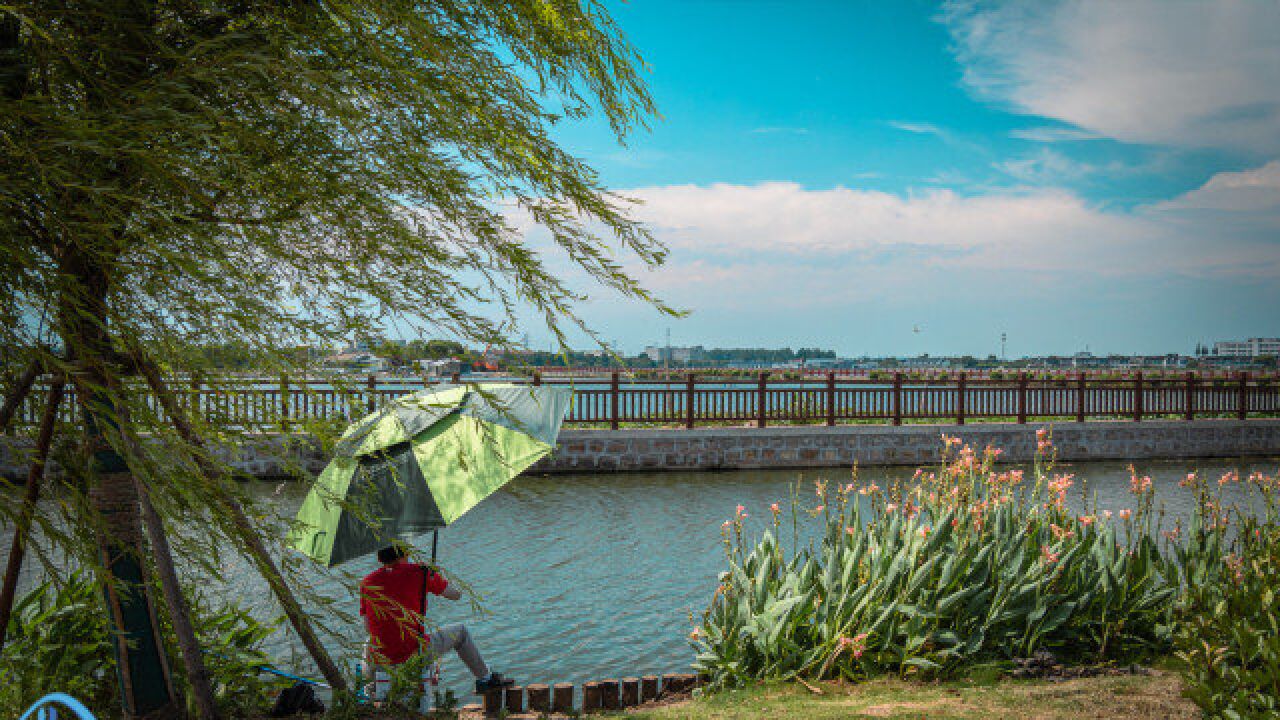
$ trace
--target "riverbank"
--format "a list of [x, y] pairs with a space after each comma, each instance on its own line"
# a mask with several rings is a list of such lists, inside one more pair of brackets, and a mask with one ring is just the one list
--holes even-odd
[[646, 720], [775, 720], [780, 717], [813, 720], [853, 718], [926, 718], [1048, 720], [1076, 720], [1080, 718], [1138, 719], [1161, 718], [1190, 720], [1201, 716], [1197, 707], [1181, 696], [1181, 681], [1175, 672], [1155, 670], [1151, 675], [1084, 678], [1058, 682], [1010, 680], [987, 682], [968, 680], [940, 683], [921, 683], [892, 679], [880, 679], [858, 684], [821, 683], [818, 695], [799, 685], [764, 685], [657, 708], [635, 711], [624, 716]]
[[[1182, 681], [1171, 663], [1164, 667], [1133, 675], [1103, 676], [1062, 680], [1014, 680], [1007, 677], [972, 677], [948, 682], [916, 682], [893, 678], [882, 678], [860, 683], [825, 682], [808, 688], [797, 683], [763, 683], [753, 687], [698, 697], [662, 701], [622, 712], [597, 716], [608, 719], [629, 718], [637, 720], [776, 720], [781, 717], [802, 720], [842, 720], [846, 718], [946, 718], [958, 720], [1077, 720], [1081, 718], [1106, 718], [1112, 720], [1190, 720], [1201, 717], [1199, 709], [1182, 695]], [[411, 714], [389, 712], [371, 713], [370, 718], [410, 718]], [[569, 717], [567, 715], [509, 715], [511, 719]], [[471, 710], [458, 713], [463, 718], [484, 718], [480, 712]]]
[[[1033, 458], [1037, 445], [1036, 430], [1050, 427], [1061, 461], [1268, 457], [1280, 455], [1280, 419], [1121, 422], [1117, 421], [948, 424], [868, 425], [694, 428], [625, 428], [617, 430], [563, 429], [555, 452], [529, 469], [525, 475], [651, 471], [827, 468], [838, 467], [911, 466], [932, 464], [939, 459], [941, 435], [955, 436], [974, 447], [999, 446], [1006, 462], [1027, 462]], [[238, 445], [225, 444], [215, 450], [225, 461], [245, 475], [265, 478], [284, 477], [297, 467], [317, 474], [329, 460], [313, 437], [304, 433], [266, 433], [242, 436]], [[19, 482], [25, 477], [30, 438], [0, 435], [0, 477]]]

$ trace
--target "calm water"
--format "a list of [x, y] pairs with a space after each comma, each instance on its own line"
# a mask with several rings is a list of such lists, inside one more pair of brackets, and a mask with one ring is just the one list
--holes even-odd
[[[847, 470], [810, 470], [522, 477], [440, 533], [440, 559], [446, 573], [471, 585], [482, 597], [488, 616], [475, 615], [466, 604], [436, 599], [429, 614], [435, 623], [467, 622], [491, 664], [522, 682], [575, 682], [609, 676], [682, 671], [693, 658], [685, 637], [708, 600], [723, 566], [718, 526], [742, 503], [751, 515], [748, 532], [757, 534], [768, 520], [768, 503], [787, 500], [792, 483], [801, 482], [802, 499], [811, 504], [813, 480], [846, 481]], [[1176, 482], [1194, 469], [1215, 478], [1227, 470], [1277, 472], [1280, 458], [1266, 460], [1142, 461], [1138, 471], [1153, 476], [1169, 517], [1186, 515], [1192, 498]], [[1087, 478], [1103, 507], [1117, 510], [1129, 506], [1127, 462], [1092, 462], [1069, 466], [1078, 478]], [[230, 561], [209, 591], [243, 603], [266, 615], [272, 612], [264, 587], [241, 562]], [[316, 588], [353, 611], [351, 575], [370, 571], [376, 563], [372, 558], [316, 574]], [[302, 501], [304, 488], [297, 484], [281, 486], [259, 483], [252, 490], [291, 515]], [[895, 477], [910, 478], [911, 468], [863, 469], [862, 478], [884, 484]], [[285, 664], [303, 655], [282, 632], [269, 650]], [[460, 692], [466, 689], [465, 671], [456, 659], [445, 663], [445, 682]], [[362, 640], [360, 627], [329, 617], [351, 641]], [[7, 551], [11, 530], [0, 536], [0, 551]], [[430, 535], [418, 542], [429, 549]]]

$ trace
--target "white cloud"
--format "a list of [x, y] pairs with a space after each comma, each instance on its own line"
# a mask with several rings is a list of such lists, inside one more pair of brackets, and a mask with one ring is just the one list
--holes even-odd
[[1066, 142], [1095, 139], [1102, 137], [1095, 133], [1074, 128], [1050, 127], [1033, 127], [1016, 129], [1008, 133], [1011, 137], [1030, 141], [1047, 143]]
[[1215, 210], [1241, 213], [1274, 211], [1280, 217], [1280, 160], [1274, 160], [1259, 168], [1240, 172], [1223, 172], [1211, 177], [1203, 186], [1161, 205], [1165, 210]]
[[924, 123], [900, 121], [889, 121], [887, 124], [892, 127], [903, 131], [915, 134], [927, 134], [941, 136], [947, 135], [942, 129], [930, 123]]
[[1194, 2], [1080, 0], [1054, 3], [950, 2], [941, 16], [953, 35], [966, 84], [982, 96], [1005, 102], [1024, 112], [1053, 118], [1086, 131], [1128, 142], [1240, 149], [1269, 153], [1280, 151], [1280, 8], [1280, 3], [1237, 0]]
[[997, 163], [995, 168], [1019, 181], [1031, 184], [1059, 184], [1080, 179], [1096, 170], [1095, 166], [1073, 160], [1061, 153], [1042, 147], [1033, 153]]
[[728, 283], [738, 269], [757, 266], [753, 274], [791, 272], [807, 278], [826, 271], [864, 273], [873, 266], [878, 274], [904, 279], [917, 269], [933, 268], [959, 272], [998, 270], [1114, 276], [1246, 277], [1280, 279], [1280, 243], [1272, 228], [1280, 214], [1280, 165], [1279, 161], [1247, 173], [1225, 173], [1214, 176], [1200, 188], [1169, 202], [1123, 211], [1099, 210], [1072, 193], [1047, 187], [974, 195], [938, 190], [907, 195], [844, 188], [810, 190], [793, 183], [689, 185], [640, 188], [626, 192], [643, 203], [637, 213], [672, 250], [671, 262], [660, 273], [663, 284], [695, 283], [705, 287]]

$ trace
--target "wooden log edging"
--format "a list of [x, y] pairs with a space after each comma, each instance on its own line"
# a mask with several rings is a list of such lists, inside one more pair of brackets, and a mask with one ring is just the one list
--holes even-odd
[[[705, 677], [688, 673], [636, 676], [582, 682], [580, 691], [573, 683], [533, 684], [490, 690], [483, 695], [483, 704], [473, 708], [488, 717], [529, 715], [542, 716], [546, 715], [571, 716], [577, 710], [584, 714], [616, 711], [657, 701], [678, 698], [705, 684]], [[581, 699], [580, 705], [575, 701]]]

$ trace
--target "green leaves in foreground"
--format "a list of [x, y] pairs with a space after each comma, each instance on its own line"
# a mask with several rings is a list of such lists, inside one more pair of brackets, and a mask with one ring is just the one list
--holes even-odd
[[[63, 692], [77, 697], [93, 708], [107, 708], [118, 702], [119, 687], [115, 674], [113, 640], [99, 586], [87, 573], [78, 570], [57, 581], [45, 581], [17, 601], [9, 625], [6, 644], [0, 655], [0, 717], [17, 717], [39, 698], [50, 692]], [[214, 610], [200, 598], [192, 598], [196, 630], [204, 649], [219, 711], [229, 717], [248, 717], [263, 714], [270, 690], [281, 685], [275, 678], [258, 673], [257, 668], [268, 662], [262, 648], [274, 629], [233, 605]], [[171, 670], [178, 674], [177, 685], [192, 702], [171, 632], [162, 629]]]
[[945, 674], [978, 659], [1008, 659], [1048, 648], [1070, 661], [1097, 662], [1170, 649], [1181, 589], [1190, 574], [1211, 582], [1217, 577], [1179, 554], [1199, 558], [1222, 546], [1226, 522], [1192, 533], [1204, 547], [1165, 540], [1172, 550], [1162, 553], [1153, 524], [1153, 492], [1149, 478], [1132, 477], [1135, 508], [1111, 512], [1087, 507], [1085, 514], [1069, 513], [1064, 499], [1075, 478], [1053, 472], [1053, 446], [1044, 431], [1032, 476], [994, 469], [997, 449], [989, 448], [981, 455], [949, 438], [941, 467], [935, 472], [918, 471], [915, 483], [883, 489], [854, 483], [831, 491], [818, 485], [819, 507], [808, 513], [822, 524], [819, 541], [785, 551], [777, 536], [781, 511], [773, 505], [774, 527], [752, 546], [743, 541], [743, 512], [725, 524], [726, 573], [693, 638], [697, 669], [709, 674], [715, 686], [730, 686], [758, 678], [860, 678], [882, 672]]

